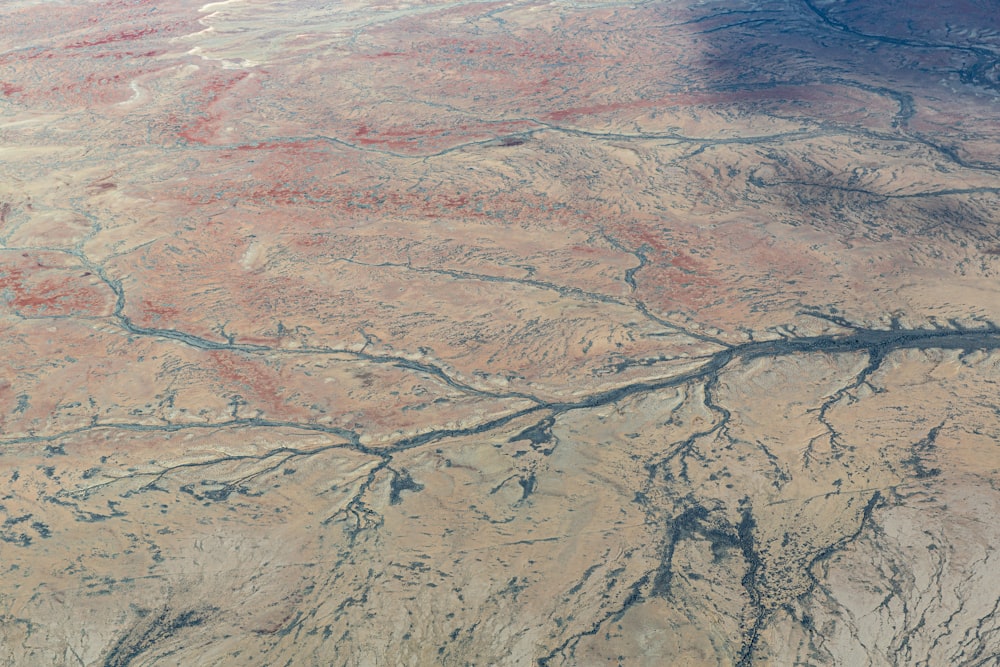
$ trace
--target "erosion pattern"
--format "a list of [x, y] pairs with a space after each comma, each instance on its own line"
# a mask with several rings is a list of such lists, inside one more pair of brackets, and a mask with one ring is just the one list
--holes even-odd
[[1000, 523], [1000, 11], [986, 0], [936, 2], [511, 2], [331, 3], [302, 0], [9, 2], [0, 7], [0, 431], [0, 665], [995, 665], [1000, 651]]

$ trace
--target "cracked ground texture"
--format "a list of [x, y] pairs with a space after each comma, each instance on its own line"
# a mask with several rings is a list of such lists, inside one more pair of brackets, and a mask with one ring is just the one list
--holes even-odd
[[379, 3], [12, 0], [0, 10], [0, 665], [539, 665], [996, 665], [1000, 654], [1000, 527], [1000, 14], [992, 3], [829, 2], [469, 2]]

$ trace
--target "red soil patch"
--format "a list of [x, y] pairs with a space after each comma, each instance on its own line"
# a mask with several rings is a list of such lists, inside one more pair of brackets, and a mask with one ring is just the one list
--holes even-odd
[[112, 300], [110, 290], [79, 266], [66, 266], [65, 257], [24, 253], [17, 255], [3, 252], [0, 256], [0, 301], [25, 317], [81, 315], [108, 315], [112, 309]]
[[91, 40], [85, 40], [64, 46], [65, 49], [77, 49], [119, 42], [137, 40], [149, 35], [155, 34], [159, 31], [152, 27], [135, 30], [127, 30], [95, 39]]
[[210, 351], [206, 353], [209, 365], [221, 384], [227, 389], [238, 394], [248, 401], [250, 408], [258, 407], [271, 414], [287, 414], [286, 402], [282, 395], [283, 388], [280, 378], [280, 370], [267, 367], [262, 362], [248, 358], [243, 354], [230, 351]]

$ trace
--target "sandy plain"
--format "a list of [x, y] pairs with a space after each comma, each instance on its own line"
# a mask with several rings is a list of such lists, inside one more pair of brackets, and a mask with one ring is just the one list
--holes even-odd
[[994, 665], [1000, 652], [997, 513], [1000, 508], [1000, 21], [991, 2], [563, 2], [73, 2], [15, 1], [0, 7], [0, 563], [0, 663], [11, 665]]

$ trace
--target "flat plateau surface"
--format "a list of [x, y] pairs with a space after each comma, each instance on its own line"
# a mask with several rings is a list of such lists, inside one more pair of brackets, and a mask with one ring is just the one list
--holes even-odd
[[1000, 630], [1000, 9], [988, 0], [605, 2], [102, 1], [6, 0], [0, 16], [0, 666], [403, 665], [998, 665]]

